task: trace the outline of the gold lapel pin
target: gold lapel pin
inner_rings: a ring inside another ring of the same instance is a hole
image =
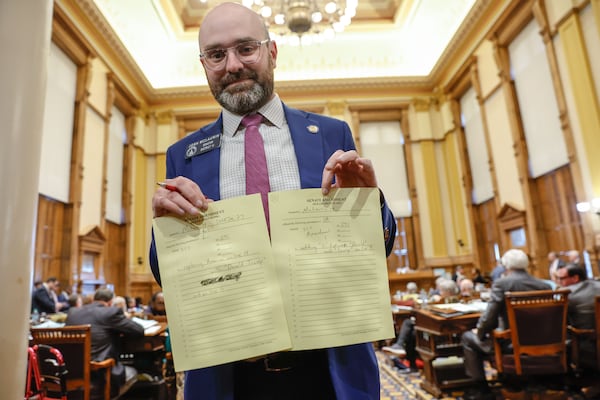
[[[318,133],[319,129],[319,127],[315,125],[309,125],[308,127],[307,125],[307,130],[311,133],[315,134]]]

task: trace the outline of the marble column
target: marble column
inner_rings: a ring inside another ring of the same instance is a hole
[[[2,131],[0,138],[0,281],[2,281],[0,345],[2,372],[0,376],[0,399],[23,399],[25,385],[28,335],[33,267],[34,242],[38,192],[38,177],[45,94],[47,62],[51,37],[53,0],[20,0],[16,1],[0,1],[0,124]]]

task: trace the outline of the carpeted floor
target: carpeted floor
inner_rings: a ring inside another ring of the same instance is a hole
[[[421,374],[401,375],[396,368],[392,366],[385,354],[379,351],[376,351],[377,358],[379,363],[381,384],[381,395],[380,400],[409,400],[413,399],[422,400],[428,400],[435,398],[419,387],[422,379]],[[454,399],[452,396],[446,399]]]
[[[420,387],[423,378],[421,372],[406,375],[400,374],[398,369],[389,360],[388,356],[380,351],[376,351],[377,358],[379,362],[381,385],[381,400],[430,400],[437,399]],[[582,400],[587,399],[600,400],[600,388],[594,386],[595,393],[588,395],[580,391],[550,389],[553,384],[535,385],[529,386],[519,391],[515,391],[509,390],[496,382],[493,389],[497,399],[524,399],[547,400]],[[445,393],[438,399],[443,400],[462,400],[463,391],[456,389],[449,393]],[[494,380],[496,373],[487,362],[485,367],[488,380]]]

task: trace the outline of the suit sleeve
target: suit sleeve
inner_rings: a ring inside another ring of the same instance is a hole
[[[38,289],[34,294],[34,304],[38,309],[39,312],[54,313],[56,309],[56,306],[53,300],[45,289]]]
[[[503,289],[497,285],[492,286],[491,296],[486,309],[480,318],[477,324],[478,336],[482,340],[498,326],[498,318],[504,305],[504,289]]]
[[[110,323],[113,330],[124,334],[128,336],[139,337],[144,336],[144,330],[142,326],[127,318],[125,316],[122,309],[115,307],[115,313],[111,317]]]
[[[151,242],[149,252],[149,261],[152,273],[157,283],[162,287],[157,255],[154,234],[152,230],[151,237]],[[175,166],[173,161],[172,150],[172,146],[167,150],[166,159],[166,178],[174,178],[176,175]]]
[[[380,198],[382,221],[386,253],[386,257],[390,255],[394,245],[397,228],[396,221],[394,216],[391,210],[388,206],[383,194],[380,189]]]

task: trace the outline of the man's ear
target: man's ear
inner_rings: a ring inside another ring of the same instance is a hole
[[[272,39],[269,43],[269,50],[271,57],[273,61],[273,68],[276,68],[276,62],[278,51],[276,42],[273,40]]]

